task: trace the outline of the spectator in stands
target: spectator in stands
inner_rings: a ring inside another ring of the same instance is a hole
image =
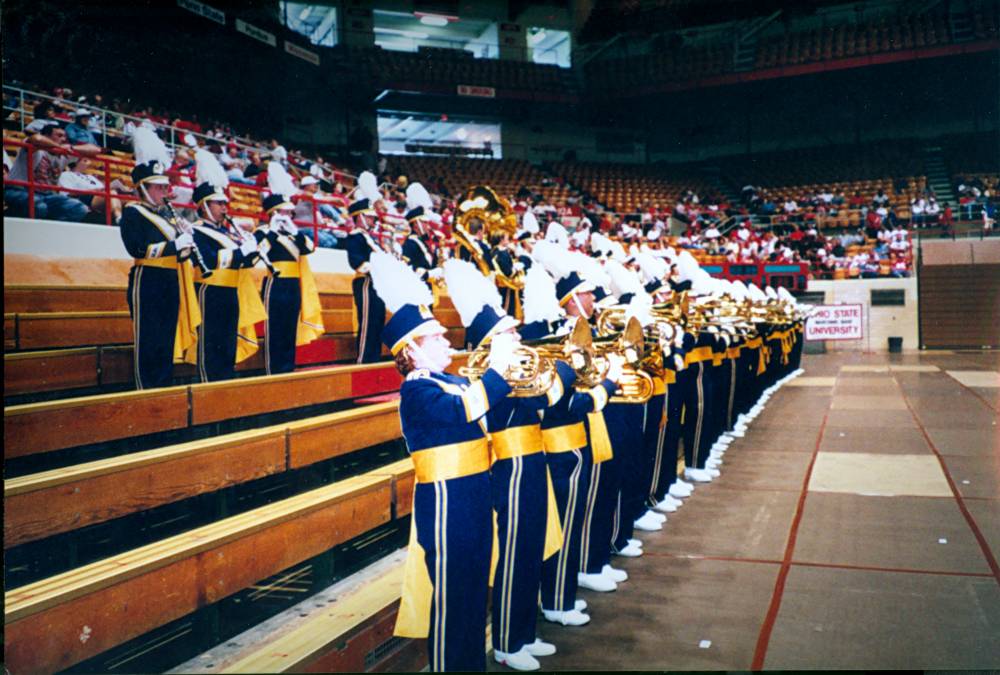
[[[341,242],[346,233],[331,229],[336,225],[342,225],[345,219],[331,204],[321,202],[323,196],[319,189],[319,182],[314,176],[305,176],[300,183],[301,193],[292,198],[296,204],[293,218],[298,225],[306,224],[302,232],[311,239],[314,231],[308,226],[317,223],[313,213],[318,214],[318,238],[317,245],[324,248],[341,248]],[[316,208],[314,212],[313,203],[316,199]]]
[[[915,228],[920,228],[924,226],[925,218],[926,200],[922,197],[916,197],[911,200],[910,208],[911,214],[911,222]]]
[[[75,145],[84,144],[98,145],[96,138],[89,128],[89,124],[92,114],[88,109],[80,108],[74,112],[74,122],[67,125],[65,130],[68,139],[70,143]]]
[[[52,103],[45,101],[36,105],[33,112],[33,120],[25,126],[24,131],[27,135],[37,133],[50,124],[58,124],[56,117],[56,110]]]
[[[879,207],[888,205],[889,201],[889,197],[885,195],[884,190],[880,188],[877,192],[872,201],[872,207]]]
[[[952,208],[949,202],[945,202],[943,210],[939,221],[942,236],[950,236],[953,234],[954,226],[954,217]]]
[[[288,159],[288,151],[281,145],[277,139],[271,139],[270,144],[271,151],[270,152],[270,156],[272,160],[276,160],[282,164],[282,165],[287,167]]]
[[[21,148],[10,171],[10,180],[22,181],[51,186],[56,186],[66,163],[66,153],[75,150],[84,154],[95,155],[101,150],[93,146],[82,145],[75,148],[67,140],[65,131],[60,124],[51,124],[44,127],[37,133],[28,138],[28,143],[33,146],[32,165],[29,170],[27,148]],[[80,222],[88,215],[88,207],[80,200],[43,188],[34,191],[34,218]],[[5,186],[5,200],[10,209],[10,215],[25,216],[29,215],[28,202],[28,191],[25,186]]]
[[[59,186],[71,190],[104,191],[104,182],[87,172],[91,165],[91,159],[87,157],[69,156],[66,163],[67,167],[60,175],[58,181]],[[105,197],[101,195],[81,194],[75,194],[71,192],[65,192],[66,195],[82,202],[89,208],[89,213],[85,219],[89,222],[105,223]],[[116,200],[112,200],[112,208],[113,222],[117,222],[121,214],[121,204]]]
[[[937,224],[940,216],[940,206],[934,196],[930,196],[925,207],[925,219],[928,226],[932,226]]]
[[[266,178],[266,168],[260,154],[256,152],[251,152],[249,158],[249,162],[243,172],[244,178],[248,179],[250,184],[258,184],[262,178]]]
[[[224,152],[220,154],[218,158],[220,163],[226,171],[227,175],[231,181],[243,184],[251,185],[255,184],[254,178],[245,176],[245,170],[248,166],[248,162],[242,158],[238,146],[234,143],[229,143]]]
[[[905,258],[893,252],[894,253],[890,253],[890,275],[893,277],[901,278],[909,276],[909,264]]]

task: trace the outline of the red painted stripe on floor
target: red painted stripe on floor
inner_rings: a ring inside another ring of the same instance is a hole
[[[776,581],[770,604],[759,634],[750,670],[759,671],[763,668],[770,639],[778,614],[785,585],[790,568],[799,526],[801,522],[810,479],[814,467],[829,414],[829,410],[825,413],[821,423],[816,442],[804,479],[794,517],[791,525],[784,556]]]
[[[899,383],[894,379],[899,387],[902,396],[913,418],[925,440],[937,459],[960,510],[978,543],[998,585],[1000,585],[1000,566],[989,545],[972,515],[968,510],[963,499],[950,473],[942,455],[930,437],[926,429]]]

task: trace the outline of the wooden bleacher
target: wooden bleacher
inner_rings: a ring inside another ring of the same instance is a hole
[[[5,328],[5,397],[83,388],[119,387],[133,382],[132,328],[127,309],[125,286],[86,286],[9,284],[4,286]],[[297,361],[300,367],[356,360],[353,299],[347,282],[333,278],[321,294],[326,335],[307,347],[299,350]],[[448,297],[442,297],[434,312],[449,330],[449,337],[454,345],[461,346],[462,332],[458,315]],[[251,373],[263,371],[263,358],[259,353],[236,367],[238,371]],[[196,372],[192,366],[179,366],[174,370],[177,378],[193,378]]]
[[[52,672],[133,649],[129,645],[151,639],[177,621],[219,611],[224,599],[239,597],[269,577],[327,556],[342,556],[348,543],[362,551],[370,537],[373,552],[401,544],[412,502],[413,470],[409,458],[397,461],[401,438],[395,393],[401,381],[391,361],[378,364],[321,367],[278,376],[253,376],[225,382],[173,386],[157,390],[116,392],[5,406],[5,544],[7,570],[5,661],[13,672]],[[5,283],[6,325],[5,384],[8,394],[72,393],[73,388],[129,383],[132,376],[130,335],[119,345],[109,327],[123,316],[130,333],[123,286],[18,283]],[[356,592],[346,605],[332,605],[340,626],[322,645],[310,640],[304,662],[365,665],[369,652],[390,639],[400,587],[392,575]],[[339,279],[321,288],[328,339],[353,348],[352,299]],[[203,509],[212,502],[217,515],[191,517],[158,538],[155,531],[129,532],[165,509]],[[236,495],[264,484],[283,486],[280,500],[223,518]],[[30,557],[85,543],[94,531],[103,541],[74,564],[76,553],[34,569]],[[445,297],[436,310],[456,343],[461,334],[455,309]],[[97,343],[71,347],[74,321],[105,320],[75,332]],[[418,666],[423,652],[409,648]],[[334,638],[350,636],[350,646]]]

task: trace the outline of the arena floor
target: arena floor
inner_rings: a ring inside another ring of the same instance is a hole
[[[632,577],[611,594],[580,591],[590,605],[592,624],[578,629],[541,624],[540,636],[557,644],[560,653],[542,660],[544,670],[941,669],[1000,668],[1000,514],[1000,357],[995,353],[935,352],[899,355],[824,354],[804,357],[805,374],[776,393],[745,437],[734,443],[726,454],[720,479],[698,488],[660,533],[642,533],[646,554],[639,559],[615,559]]]

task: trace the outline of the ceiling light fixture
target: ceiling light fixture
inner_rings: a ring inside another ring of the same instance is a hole
[[[424,32],[404,30],[375,26],[374,32],[404,37],[421,40],[427,39],[431,36],[428,33]]]
[[[449,21],[449,17],[428,14],[420,16],[420,22],[424,25],[435,27],[443,27],[448,25]]]

